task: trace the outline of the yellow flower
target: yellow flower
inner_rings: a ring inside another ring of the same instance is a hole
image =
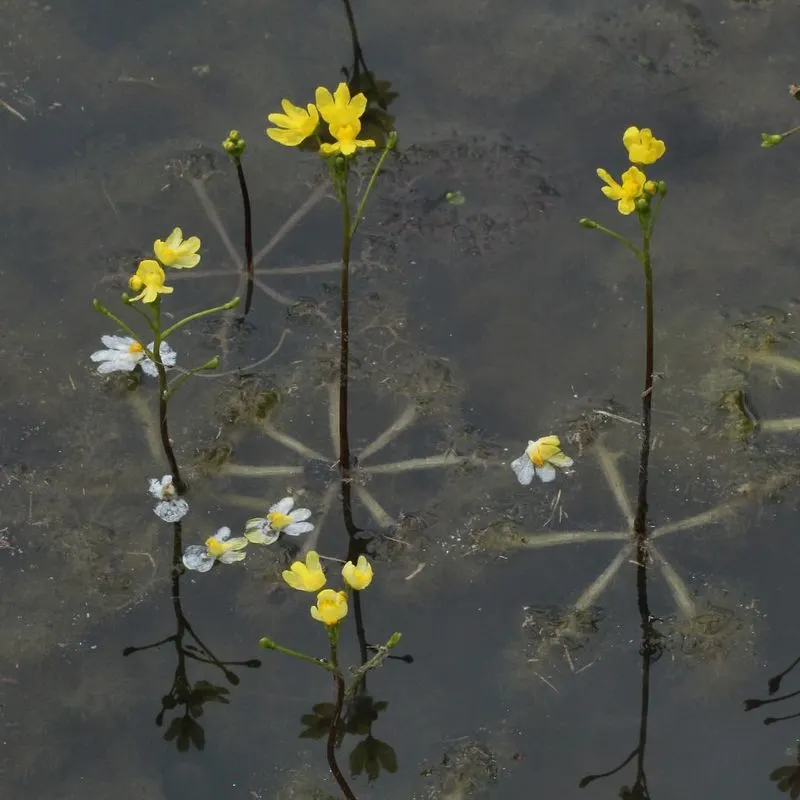
[[[267,136],[281,144],[288,146],[297,146],[316,131],[319,121],[319,114],[316,107],[309,103],[306,110],[292,104],[289,100],[284,98],[281,102],[284,113],[272,113],[268,115],[268,121],[279,127],[266,129]]]
[[[634,165],[622,174],[622,185],[618,184],[605,169],[597,169],[597,175],[608,184],[601,189],[604,195],[610,199],[618,201],[618,209],[621,214],[627,215],[633,212],[635,208],[635,201],[643,195],[646,175]]]
[[[369,586],[373,577],[373,571],[371,566],[364,555],[360,555],[355,565],[349,560],[342,569],[342,575],[345,582],[354,590],[363,590]]]
[[[321,154],[327,156],[340,153],[344,156],[350,156],[354,154],[359,147],[364,148],[376,147],[375,141],[371,139],[367,140],[360,140],[357,137],[361,129],[361,123],[357,118],[353,122],[340,125],[330,125],[330,133],[336,140],[333,144],[325,143],[321,144],[320,149]]]
[[[326,577],[321,567],[319,557],[315,551],[311,550],[306,555],[305,563],[297,561],[292,563],[289,570],[283,571],[282,575],[287,584],[292,588],[300,591],[315,592],[322,588],[326,582]]]
[[[165,242],[159,239],[154,242],[154,252],[159,261],[165,266],[178,269],[195,267],[199,262],[201,257],[197,253],[201,245],[200,239],[194,235],[184,241],[181,228],[175,227]]]
[[[129,280],[129,286],[132,291],[139,292],[132,300],[136,301],[141,300],[145,303],[151,303],[155,301],[159,294],[170,294],[175,289],[164,285],[165,279],[165,272],[159,263],[155,260],[145,259],[140,262],[136,272]]]
[[[324,589],[317,595],[317,605],[311,607],[310,612],[312,617],[316,620],[321,622],[327,626],[332,626],[337,625],[348,613],[347,594],[343,591],[337,591],[330,589]]]
[[[646,128],[641,130],[636,127],[632,126],[625,130],[623,137],[623,143],[628,151],[630,162],[637,164],[653,164],[666,153],[666,147],[663,141],[654,138],[651,130]]]
[[[574,464],[573,460],[561,451],[559,436],[549,435],[534,441],[529,441],[525,453],[510,464],[512,470],[521,484],[526,485],[530,484],[535,474],[543,482],[549,482],[555,479],[556,475],[555,467],[568,468]]]
[[[332,127],[352,125],[358,121],[365,112],[367,105],[367,98],[362,92],[351,98],[350,91],[346,83],[341,82],[333,94],[325,87],[317,87],[315,95],[316,105],[322,118]]]

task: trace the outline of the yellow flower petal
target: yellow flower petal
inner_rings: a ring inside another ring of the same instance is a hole
[[[342,591],[337,591],[330,589],[325,589],[320,591],[317,597],[317,605],[310,608],[311,617],[327,626],[332,626],[338,624],[348,613],[347,594]]]
[[[344,580],[352,589],[360,591],[368,587],[372,581],[373,575],[372,567],[364,555],[360,555],[355,565],[350,560],[345,564],[342,570],[342,575]]]

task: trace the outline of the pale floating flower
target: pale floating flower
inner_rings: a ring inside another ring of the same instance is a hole
[[[247,545],[247,540],[243,537],[231,537],[230,527],[221,527],[216,534],[208,538],[203,545],[190,545],[186,548],[182,557],[182,562],[187,569],[199,572],[208,572],[217,561],[227,565],[244,560],[246,555],[243,551]]]
[[[162,520],[169,523],[177,522],[185,516],[189,509],[188,502],[178,495],[173,483],[172,474],[168,474],[159,479],[150,479],[149,486],[149,492],[152,496],[160,501],[154,508],[154,513]]]
[[[573,460],[561,451],[559,436],[549,435],[528,443],[525,453],[520,457],[512,461],[510,465],[520,484],[525,485],[530,484],[535,474],[543,482],[552,482],[556,476],[556,467],[564,469],[573,466]]]
[[[285,497],[271,507],[265,518],[252,518],[246,521],[245,537],[249,542],[269,545],[275,542],[279,537],[280,533],[295,536],[312,531],[315,526],[307,521],[311,515],[311,510],[304,508],[293,509],[294,499],[290,497]]]
[[[95,351],[90,357],[93,362],[99,363],[98,374],[106,374],[119,371],[129,372],[139,365],[144,373],[152,377],[157,377],[158,373],[155,365],[151,359],[147,357],[141,344],[133,338],[113,335],[105,335],[100,338],[107,349]],[[161,360],[165,368],[175,367],[177,355],[167,342],[161,342],[160,349]],[[147,348],[152,352],[155,344],[151,342]]]

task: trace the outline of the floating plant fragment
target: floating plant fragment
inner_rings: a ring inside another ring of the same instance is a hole
[[[528,443],[525,453],[510,464],[520,484],[529,486],[535,474],[543,482],[552,482],[556,476],[556,467],[566,469],[573,465],[573,459],[565,455],[561,450],[559,436],[549,435]]]
[[[167,474],[160,479],[150,479],[149,492],[152,496],[160,501],[154,508],[154,513],[165,522],[172,523],[176,522],[183,518],[189,510],[188,502],[177,494],[171,474]]]
[[[304,508],[293,509],[294,499],[290,497],[285,497],[271,507],[265,518],[252,518],[246,521],[245,537],[249,542],[268,545],[273,543],[279,538],[280,532],[294,537],[312,531],[315,526],[307,521],[311,515],[311,510]]]
[[[141,344],[133,338],[113,335],[105,335],[100,338],[107,349],[95,351],[89,358],[94,362],[100,363],[97,370],[98,374],[106,374],[119,371],[130,372],[137,366],[141,366],[143,372],[149,376],[154,377],[158,376],[156,367],[152,360],[146,355],[145,350]],[[167,368],[173,367],[176,362],[177,355],[167,342],[160,342],[160,352],[162,364]],[[154,345],[152,341],[147,348],[152,352]]]
[[[244,549],[247,545],[247,540],[243,537],[231,537],[230,527],[222,527],[212,536],[207,539],[204,545],[190,545],[185,549],[182,559],[183,564],[187,569],[199,572],[208,572],[217,561],[226,564],[242,561],[245,557]]]

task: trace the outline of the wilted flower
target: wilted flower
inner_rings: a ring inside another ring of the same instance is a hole
[[[574,464],[573,460],[561,451],[559,436],[549,435],[528,443],[525,453],[510,464],[520,483],[524,485],[529,485],[536,474],[542,482],[549,482],[555,479],[556,475],[555,467],[568,468]]]
[[[200,572],[206,572],[210,570],[216,561],[227,564],[244,560],[246,554],[242,552],[247,545],[247,540],[243,537],[231,538],[231,530],[227,527],[222,527],[212,536],[207,539],[204,545],[190,545],[185,549],[182,559],[183,564],[187,569]]]
[[[350,560],[345,564],[342,570],[342,575],[345,582],[354,590],[363,590],[369,586],[373,577],[373,568],[364,555],[360,555],[355,565]]]
[[[132,291],[140,293],[130,300],[135,301],[141,300],[145,303],[151,303],[155,301],[159,294],[169,294],[174,291],[173,287],[165,286],[165,271],[156,260],[146,259],[140,262],[136,272],[129,280],[129,286]]]
[[[662,157],[666,151],[666,147],[663,141],[654,138],[651,130],[647,128],[641,130],[632,125],[623,132],[623,143],[628,151],[630,161],[635,164],[652,164]]]
[[[315,592],[322,588],[326,582],[326,576],[321,566],[318,554],[311,549],[306,555],[305,563],[297,561],[292,563],[289,570],[284,570],[282,576],[287,584],[292,588],[300,591]]]
[[[336,591],[332,589],[324,589],[317,595],[317,605],[311,607],[310,612],[312,617],[316,620],[321,622],[327,626],[332,626],[337,625],[348,613],[347,594],[343,591]]]
[[[159,261],[165,266],[178,269],[195,267],[199,262],[201,257],[197,252],[201,245],[201,241],[196,235],[183,240],[181,228],[175,227],[165,241],[159,239],[154,242],[154,252]]]
[[[251,542],[268,545],[274,543],[282,532],[291,536],[295,536],[312,531],[314,527],[312,523],[306,522],[311,515],[311,511],[305,507],[292,510],[294,503],[293,497],[285,497],[271,507],[265,518],[252,518],[246,521],[245,537]]]
[[[152,496],[160,501],[154,508],[154,513],[165,522],[173,523],[183,518],[189,510],[188,502],[177,494],[171,474],[167,474],[160,479],[149,479],[149,492]]]
[[[640,170],[635,165],[622,174],[622,184],[618,184],[605,169],[598,168],[597,175],[608,184],[600,189],[604,195],[610,199],[618,201],[618,209],[621,214],[627,215],[633,212],[635,208],[635,201],[643,195],[647,176]]]
[[[363,93],[359,93],[351,98],[349,87],[345,82],[340,82],[333,94],[325,87],[317,87],[315,94],[316,105],[323,120],[328,123],[331,128],[331,133],[335,135],[333,127],[352,126],[358,123],[360,128],[360,119],[363,115],[367,106],[367,98]]]
[[[266,134],[275,141],[287,146],[297,146],[316,131],[319,121],[319,114],[317,109],[311,102],[307,106],[307,111],[294,105],[287,99],[283,99],[281,102],[284,113],[272,113],[268,115],[268,120],[278,127],[266,129]]]
[[[119,371],[130,372],[139,364],[144,373],[152,377],[157,377],[157,370],[155,364],[145,353],[143,346],[133,338],[113,335],[105,335],[100,338],[107,349],[96,351],[90,355],[91,360],[99,363],[97,373],[104,374]],[[161,342],[160,349],[161,360],[166,369],[175,366],[177,354],[166,342]],[[147,348],[152,352],[155,343],[150,343]]]
[[[320,147],[320,154],[327,156],[339,153],[344,156],[352,156],[358,148],[371,148],[377,146],[373,139],[362,140],[357,138],[361,129],[361,122],[356,118],[353,122],[339,125],[330,125],[330,132],[336,141],[332,143],[322,143]]]

